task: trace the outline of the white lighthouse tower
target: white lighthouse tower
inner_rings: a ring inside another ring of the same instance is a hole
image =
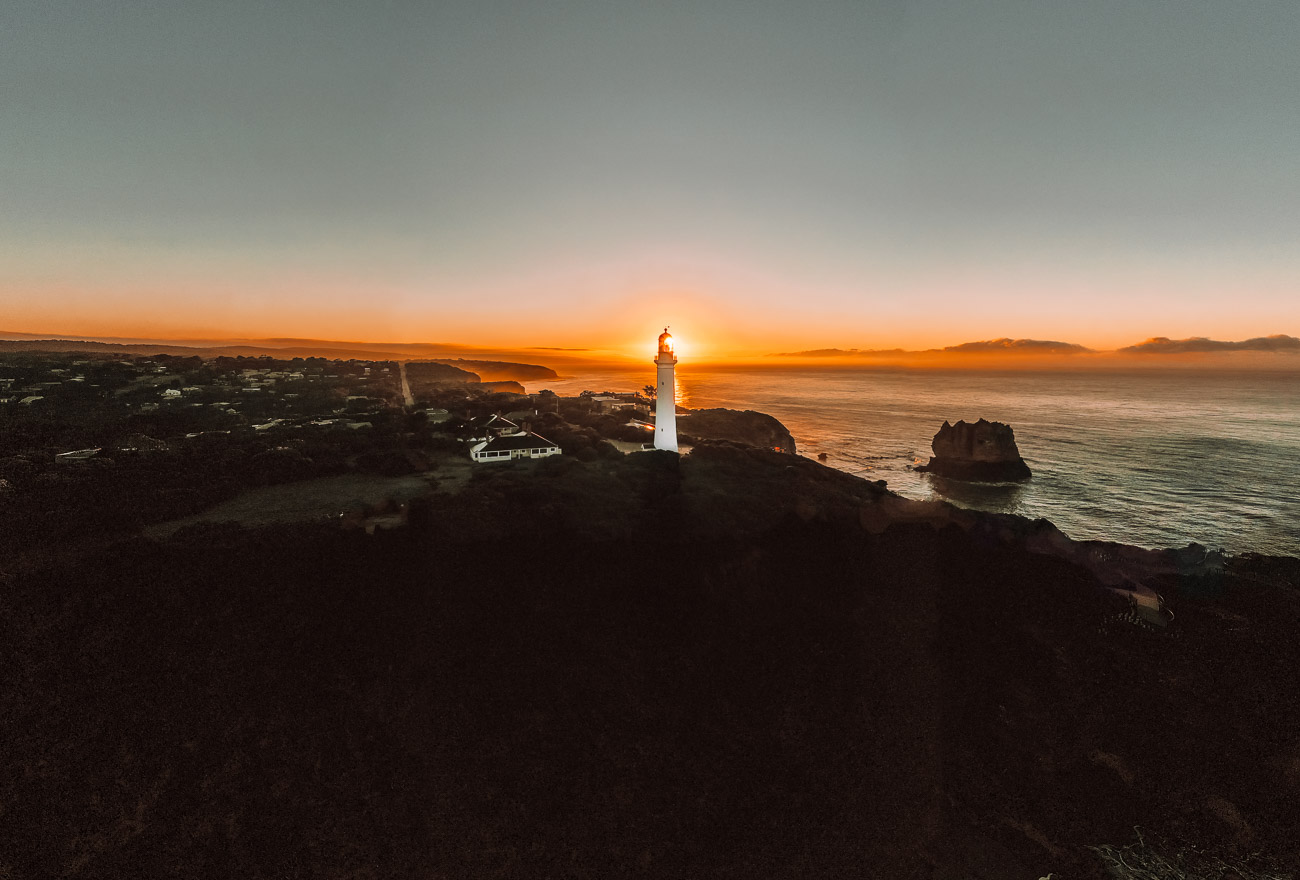
[[[654,447],[661,450],[678,451],[678,447],[675,414],[675,380],[674,371],[677,360],[673,347],[672,337],[666,327],[658,342],[658,352],[654,362],[657,366],[656,401],[656,417]]]

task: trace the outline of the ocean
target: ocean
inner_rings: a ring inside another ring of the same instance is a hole
[[[1177,547],[1193,542],[1230,551],[1300,556],[1300,374],[1164,371],[1132,373],[1000,372],[888,369],[820,369],[681,366],[677,373],[679,405],[692,408],[754,409],[777,417],[794,435],[800,455],[828,454],[827,464],[865,478],[886,480],[891,490],[916,499],[942,498],[965,508],[1048,519],[1073,538],[1110,540],[1148,547]],[[915,465],[929,460],[931,439],[943,421],[981,419],[1009,423],[1034,477],[1023,484],[969,484],[914,472]],[[599,371],[529,387],[530,392],[545,387],[565,395],[585,390],[632,391],[654,381],[653,366],[643,370]]]

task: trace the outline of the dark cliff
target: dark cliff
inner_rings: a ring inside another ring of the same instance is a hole
[[[416,361],[405,364],[408,379],[413,389],[418,389],[426,385],[436,385],[452,383],[476,383],[480,382],[481,377],[476,374],[446,363]]]
[[[508,362],[461,359],[439,359],[435,362],[453,366],[479,375],[485,382],[498,381],[510,381],[534,383],[558,378],[558,374],[551,368],[539,365]]]
[[[783,424],[768,414],[749,410],[743,411],[718,408],[679,412],[677,424],[679,436],[682,442],[688,445],[703,440],[727,440],[792,454],[796,452],[795,441]]]
[[[1300,700],[1293,686],[1300,666],[1300,562],[1256,557],[1223,560],[1073,543],[1048,525],[907,500],[802,458],[710,441],[686,457],[651,452],[586,465],[567,458],[484,470],[464,492],[436,495],[412,509],[408,529],[372,537],[330,529],[193,529],[164,544],[135,540],[59,562],[35,560],[7,570],[0,616],[0,727],[8,771],[0,780],[0,853],[13,877],[45,876],[188,877],[771,877],[1102,878],[1094,846],[1129,844],[1136,824],[1170,851],[1191,844],[1232,862],[1255,854],[1300,864]],[[1135,578],[1160,589],[1178,615],[1167,628],[1148,627],[1107,584]]]

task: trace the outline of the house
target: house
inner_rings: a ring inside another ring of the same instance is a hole
[[[642,412],[648,414],[648,402],[634,393],[623,393],[605,392],[601,394],[588,394],[584,393],[584,399],[599,413],[615,413],[623,411]]]
[[[182,397],[182,392],[178,389],[171,388],[164,390],[163,395],[164,398],[172,399]]]
[[[632,407],[636,405],[614,395],[604,394],[602,395],[593,395],[589,398],[592,404],[594,404],[597,412],[610,412],[627,407]]]
[[[479,442],[470,448],[471,459],[477,463],[493,461],[506,461],[527,458],[532,459],[543,458],[562,454],[560,446],[530,431],[510,434],[504,434]]]
[[[521,429],[518,424],[499,415],[495,415],[485,418],[477,418],[468,421],[460,433],[462,440],[471,444],[484,442],[500,436],[520,433]]]

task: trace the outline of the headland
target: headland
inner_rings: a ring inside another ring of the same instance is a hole
[[[1140,847],[1152,858],[1218,858],[1252,872],[1300,862],[1300,818],[1288,806],[1300,793],[1300,703],[1292,696],[1300,658],[1300,560],[1072,541],[1048,523],[905,499],[869,482],[776,449],[777,428],[751,414],[752,442],[695,435],[691,454],[617,452],[604,435],[637,428],[615,403],[579,397],[538,400],[529,425],[565,450],[546,459],[471,466],[454,437],[456,420],[504,408],[494,391],[417,383],[416,394],[461,395],[385,421],[375,409],[368,428],[281,424],[202,447],[136,444],[106,465],[6,460],[14,500],[35,486],[88,486],[126,463],[137,477],[211,457],[235,480],[248,444],[284,430],[247,468],[275,486],[319,477],[308,431],[330,427],[344,473],[418,474],[426,483],[379,529],[346,517],[253,526],[196,521],[156,539],[106,523],[71,533],[47,516],[3,569],[7,778],[4,856],[16,877],[79,872],[99,877],[164,876],[181,864],[191,876],[781,876],[838,877],[866,866],[877,876],[1102,878],[1106,848]]]

